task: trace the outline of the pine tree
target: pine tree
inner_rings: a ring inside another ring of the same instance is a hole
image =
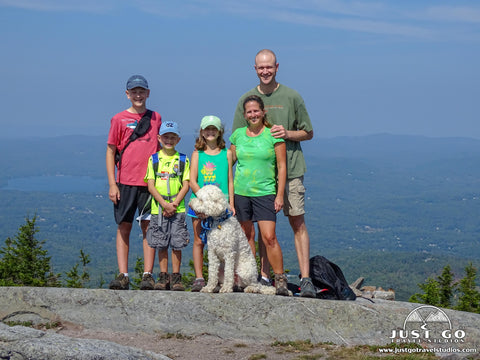
[[[20,227],[17,234],[13,239],[9,237],[5,240],[5,246],[0,249],[0,286],[38,286],[42,287],[51,286],[59,286],[58,279],[60,275],[53,275],[47,250],[41,249],[46,240],[40,241],[36,239],[35,234],[39,231],[36,227],[36,215],[30,220],[27,216],[25,224]]]
[[[458,304],[455,308],[458,310],[472,312],[480,313],[480,294],[475,285],[476,273],[477,269],[473,265],[471,261],[465,269],[466,276],[461,280],[460,280],[458,288],[460,293],[459,298]]]
[[[428,278],[425,284],[418,284],[421,290],[423,290],[424,294],[417,293],[411,296],[409,300],[411,302],[416,302],[435,306],[439,304],[440,294],[440,287],[439,282],[434,279]]]
[[[454,277],[453,273],[451,271],[450,265],[446,265],[443,270],[441,275],[437,277],[438,282],[439,286],[439,303],[438,305],[442,307],[447,308],[451,307],[454,290],[456,285],[453,281]]]
[[[66,273],[67,277],[66,283],[66,287],[73,288],[84,288],[86,283],[90,280],[90,276],[87,270],[87,266],[90,262],[90,256],[84,253],[81,248],[79,257],[80,261],[75,264],[70,271]],[[80,274],[78,269],[81,263],[83,270],[81,274]]]

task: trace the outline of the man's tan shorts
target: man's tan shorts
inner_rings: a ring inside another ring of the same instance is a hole
[[[285,190],[284,199],[284,207],[283,211],[285,216],[297,216],[305,214],[305,188],[303,182],[304,176],[291,179],[287,179]]]

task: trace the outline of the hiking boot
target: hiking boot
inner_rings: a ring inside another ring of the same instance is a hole
[[[316,290],[312,282],[311,278],[307,277],[303,277],[301,280],[300,285],[300,296],[303,297],[315,298],[316,296]]]
[[[160,272],[158,280],[154,287],[155,290],[169,290],[170,288],[170,278],[169,274],[165,272]]]
[[[287,278],[285,274],[275,274],[275,281],[276,295],[287,296],[289,296],[289,293],[287,285]]]
[[[153,290],[155,285],[155,282],[152,276],[152,274],[148,273],[147,273],[143,275],[142,280],[140,284],[140,290]]]
[[[129,278],[122,273],[120,273],[115,279],[111,281],[109,285],[109,289],[120,290],[129,290]]]
[[[193,283],[192,287],[191,288],[191,292],[199,292],[205,285],[205,281],[202,277],[201,279],[196,279]]]
[[[179,273],[172,273],[171,276],[170,280],[171,284],[171,289],[174,291],[184,291],[185,289],[182,283],[181,274]]]

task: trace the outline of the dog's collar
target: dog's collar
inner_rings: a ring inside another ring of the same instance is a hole
[[[221,223],[228,219],[229,218],[233,215],[233,213],[227,209],[226,209],[225,213],[220,217],[215,219],[213,217],[209,217],[203,220],[202,219],[201,225],[202,229],[200,234],[199,236],[202,241],[203,244],[207,244],[207,233],[211,230],[216,227],[220,229],[221,227]]]

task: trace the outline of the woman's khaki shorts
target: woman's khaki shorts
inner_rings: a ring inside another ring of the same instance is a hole
[[[284,199],[284,207],[283,211],[285,216],[297,216],[305,214],[305,188],[303,182],[304,176],[291,179],[287,179],[285,190]]]

